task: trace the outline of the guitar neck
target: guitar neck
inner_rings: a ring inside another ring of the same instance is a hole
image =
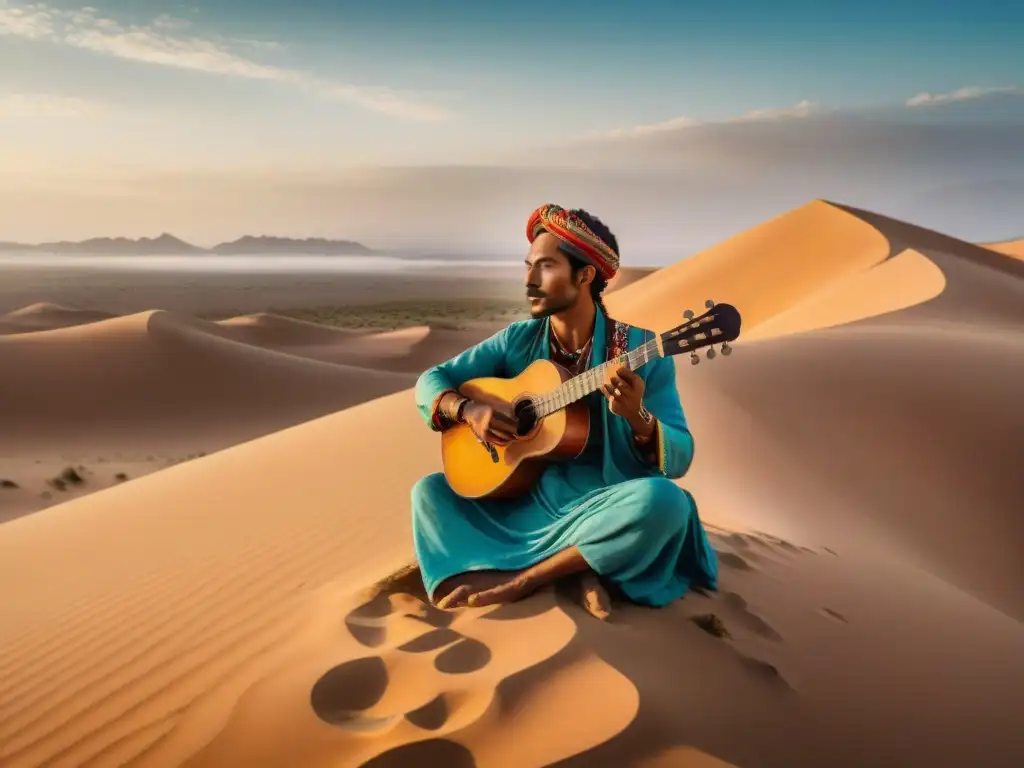
[[[538,415],[542,417],[567,407],[600,388],[607,370],[624,366],[630,370],[634,370],[649,361],[661,356],[656,339],[652,339],[644,344],[584,372],[564,382],[558,387],[538,400]]]

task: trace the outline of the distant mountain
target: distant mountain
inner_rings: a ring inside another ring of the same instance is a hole
[[[220,244],[212,248],[213,252],[220,254],[245,254],[249,255],[268,254],[340,255],[364,255],[373,254],[372,250],[358,242],[345,240],[331,240],[320,238],[308,238],[302,239],[267,236],[250,236],[246,235],[234,241]]]
[[[60,254],[149,255],[193,255],[214,253],[224,255],[298,254],[319,255],[359,255],[374,254],[372,250],[355,241],[314,238],[301,239],[263,236],[244,236],[234,241],[220,244],[211,249],[201,248],[166,233],[154,238],[93,238],[82,241],[66,241],[32,244],[0,242],[0,251],[37,252]]]
[[[93,238],[82,241],[62,241],[36,244],[32,245],[12,243],[0,243],[0,249],[61,254],[166,255],[193,254],[206,253],[205,249],[193,245],[166,233],[154,238],[145,238],[133,239],[121,237],[113,238]]]

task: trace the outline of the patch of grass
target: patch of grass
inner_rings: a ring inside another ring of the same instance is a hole
[[[68,466],[61,473],[60,478],[67,483],[72,484],[79,485],[85,482],[84,478],[75,467]]]
[[[75,467],[67,466],[59,475],[48,480],[47,483],[52,487],[60,491],[65,491],[69,485],[80,485],[86,482],[84,478]]]
[[[15,481],[8,479],[0,479],[0,488],[13,489],[19,488],[19,485]]]
[[[712,613],[694,616],[691,619],[694,623],[706,632],[716,637],[721,638],[731,637],[731,635],[720,618]]]
[[[269,308],[268,313],[339,328],[375,330],[389,330],[421,325],[442,329],[461,329],[475,323],[507,323],[528,317],[528,306],[523,299],[482,298],[477,299],[427,300],[412,300],[339,307],[333,306],[306,308]],[[204,314],[204,319],[219,320],[245,313]]]

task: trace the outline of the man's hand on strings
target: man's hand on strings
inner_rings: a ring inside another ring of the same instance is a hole
[[[485,403],[470,401],[463,410],[463,419],[480,439],[495,445],[503,446],[511,442],[517,432],[517,422],[510,414]]]
[[[601,390],[608,401],[610,411],[615,414],[627,419],[633,419],[639,415],[642,403],[645,386],[643,379],[633,371],[624,366],[620,366],[616,369],[608,369],[605,374]]]

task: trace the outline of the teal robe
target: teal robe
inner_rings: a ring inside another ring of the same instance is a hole
[[[425,587],[432,600],[438,584],[453,575],[476,570],[517,570],[529,567],[575,545],[594,571],[614,583],[632,602],[659,607],[683,596],[692,584],[712,589],[717,585],[718,559],[706,536],[692,495],[672,481],[685,475],[692,461],[694,444],[678,395],[673,358],[655,358],[635,370],[645,380],[644,404],[658,422],[657,462],[650,461],[637,449],[628,421],[610,412],[600,391],[588,395],[591,416],[590,439],[581,457],[549,465],[530,494],[511,500],[462,498],[453,491],[441,471],[421,478],[412,489],[412,525],[415,549]],[[515,377],[537,359],[550,359],[548,318],[517,321],[453,358],[423,372],[414,387],[417,407],[426,424],[437,430],[432,414],[440,394],[476,377]],[[606,315],[597,309],[590,368],[605,362]],[[654,337],[653,332],[629,325],[627,347],[633,349]]]

